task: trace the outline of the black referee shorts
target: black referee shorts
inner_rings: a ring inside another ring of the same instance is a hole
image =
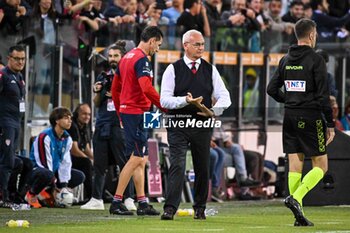
[[[283,151],[288,154],[293,153],[303,153],[307,157],[315,156],[319,156],[327,154],[326,145],[326,130],[327,130],[325,122],[322,117],[321,113],[315,111],[309,110],[303,111],[286,109],[284,117],[283,126]]]

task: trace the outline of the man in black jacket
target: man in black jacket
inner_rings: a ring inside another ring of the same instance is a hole
[[[316,43],[317,35],[315,22],[308,19],[300,19],[295,26],[295,33],[299,44],[291,46],[287,55],[283,57],[267,88],[267,93],[277,101],[285,104],[285,113],[283,125],[283,142],[284,152],[288,154],[289,164],[289,169],[288,180],[290,196],[285,199],[285,204],[293,213],[296,220],[294,226],[313,226],[313,223],[307,220],[304,216],[302,208],[302,202],[303,198],[323,177],[328,168],[327,155],[326,147],[334,138],[334,124],[332,116],[332,110],[330,106],[328,85],[327,84],[327,72],[325,63],[322,57],[315,53],[313,49]],[[313,167],[301,180],[304,157],[311,157]],[[279,89],[284,85],[284,93]],[[322,119],[326,118],[326,122]]]

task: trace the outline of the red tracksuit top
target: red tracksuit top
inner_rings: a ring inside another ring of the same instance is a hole
[[[160,104],[160,97],[152,85],[153,73],[151,64],[145,53],[140,48],[135,48],[130,51],[120,60],[112,85],[111,91],[113,100],[118,113],[135,114],[142,114],[146,111],[150,110],[151,103],[155,104],[159,109],[163,110]]]

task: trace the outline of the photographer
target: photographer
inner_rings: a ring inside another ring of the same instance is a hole
[[[110,69],[106,72],[102,72],[97,78],[97,80],[93,87],[93,90],[95,94],[94,103],[98,110],[96,118],[95,132],[93,137],[94,157],[94,180],[93,184],[92,197],[89,202],[82,206],[81,209],[100,210],[104,210],[104,204],[102,199],[104,187],[106,171],[110,165],[118,165],[121,171],[128,159],[125,154],[124,136],[124,132],[120,125],[120,122],[115,109],[111,96],[112,96],[110,91],[113,78],[120,59],[125,53],[125,41],[117,41],[116,44],[111,46],[108,50],[108,61]],[[132,198],[127,198],[124,203],[129,210],[136,210],[136,207]],[[131,197],[134,188],[129,185],[129,189],[126,189],[125,197]]]

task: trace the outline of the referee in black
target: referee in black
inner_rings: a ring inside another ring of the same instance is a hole
[[[326,65],[322,57],[314,52],[317,36],[316,25],[314,21],[307,19],[300,19],[295,26],[295,33],[299,43],[290,47],[287,55],[283,57],[267,88],[267,93],[277,101],[285,104],[285,112],[283,124],[283,143],[284,153],[288,154],[289,164],[288,184],[290,195],[285,200],[285,205],[293,212],[295,219],[294,226],[313,226],[314,224],[305,218],[302,208],[302,201],[304,197],[323,177],[328,168],[327,151],[327,146],[334,138],[334,124],[330,105],[327,81],[327,74]],[[302,179],[302,174],[303,162],[305,157],[311,157],[313,167]],[[284,92],[279,89],[284,85]]]
[[[195,219],[206,219],[205,213],[206,201],[208,194],[209,170],[209,159],[210,141],[212,133],[212,126],[201,126],[201,122],[215,121],[214,117],[222,114],[223,110],[229,107],[231,103],[230,96],[216,68],[201,58],[203,54],[205,42],[202,34],[196,30],[189,30],[183,36],[182,41],[185,53],[183,58],[168,66],[163,75],[161,87],[161,96],[160,101],[162,106],[169,110],[168,115],[172,121],[179,123],[177,126],[172,125],[167,128],[170,151],[170,167],[168,181],[168,187],[162,220],[172,220],[178,208],[184,181],[186,162],[186,153],[190,145],[195,174],[194,191],[194,203]],[[196,122],[196,125],[186,125],[187,122]],[[186,124],[181,126],[180,121]]]

